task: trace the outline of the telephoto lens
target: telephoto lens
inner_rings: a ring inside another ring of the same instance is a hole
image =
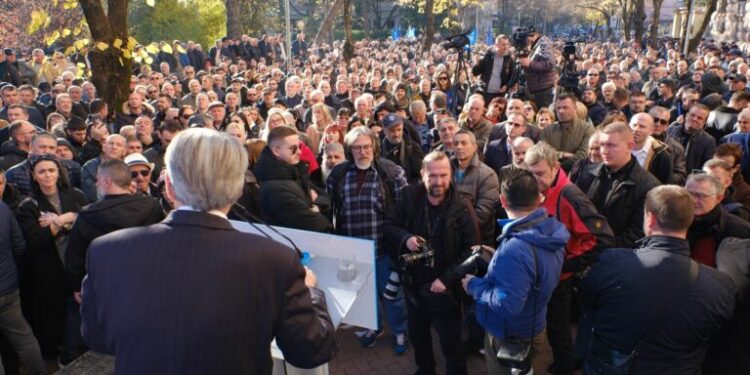
[[[391,272],[387,283],[384,291],[381,296],[387,300],[395,300],[398,294],[400,286],[400,277],[396,271]]]

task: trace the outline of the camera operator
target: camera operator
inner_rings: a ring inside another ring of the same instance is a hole
[[[393,244],[391,255],[394,261],[401,265],[401,280],[407,303],[409,336],[414,348],[415,360],[421,374],[435,374],[435,362],[433,354],[430,325],[436,329],[446,361],[446,374],[467,374],[465,351],[461,346],[461,315],[459,299],[461,273],[457,272],[457,267],[469,256],[471,246],[479,243],[478,219],[470,203],[458,195],[452,187],[450,160],[444,152],[434,150],[423,159],[421,174],[423,182],[409,185],[403,189],[392,219],[384,228],[386,240]],[[410,262],[405,262],[405,258],[418,258]],[[426,253],[430,251],[434,252],[431,256]]]
[[[502,96],[508,92],[508,88],[512,86],[511,80],[514,64],[514,60],[508,52],[510,44],[509,38],[504,35],[498,35],[495,40],[494,48],[490,48],[483,57],[472,69],[472,74],[476,76],[480,76],[483,88],[483,95],[486,103],[490,103],[494,98]]]
[[[548,37],[542,37],[540,33],[531,27],[527,39],[528,50],[532,53],[518,53],[518,61],[525,72],[526,88],[526,99],[535,101],[537,108],[547,107],[552,103],[553,97],[553,89],[557,75],[555,59],[553,53],[552,43]]]
[[[467,274],[462,281],[464,289],[475,300],[477,321],[486,328],[485,355],[489,374],[511,374],[511,368],[519,369],[523,375],[529,373],[534,355],[546,342],[545,327],[547,305],[560,277],[566,245],[570,236],[564,225],[549,215],[546,209],[540,207],[541,196],[538,182],[530,171],[519,170],[503,180],[501,202],[511,221],[504,226],[500,239],[500,245],[491,260],[486,275],[482,277]],[[527,355],[524,350],[511,351],[512,346],[530,348]],[[518,352],[510,362],[507,356],[499,353]]]

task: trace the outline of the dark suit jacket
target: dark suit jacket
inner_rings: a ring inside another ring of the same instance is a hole
[[[116,355],[116,374],[271,374],[272,362],[269,348],[273,337],[289,363],[297,367],[311,368],[328,362],[337,351],[335,329],[327,312],[323,291],[304,286],[305,271],[296,254],[287,247],[263,237],[236,231],[227,220],[211,214],[191,211],[173,211],[163,222],[148,227],[120,230],[96,239],[89,249],[87,261],[88,274],[82,285],[83,301],[81,309],[83,338],[92,350]]]

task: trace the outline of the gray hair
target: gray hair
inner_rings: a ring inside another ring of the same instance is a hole
[[[167,174],[174,188],[174,194],[177,201],[203,212],[226,207],[234,203],[241,195],[244,182],[244,175],[248,165],[246,153],[242,145],[231,136],[225,133],[203,128],[192,128],[179,133],[172,141],[167,149],[165,160]]]
[[[692,184],[697,183],[708,182],[711,186],[713,195],[724,194],[725,188],[721,181],[717,177],[704,173],[694,173],[689,175],[685,185],[686,187]]]
[[[421,100],[417,100],[412,102],[409,106],[409,112],[413,114],[416,110],[421,110],[426,112],[427,108],[425,103]]]
[[[558,151],[553,147],[547,143],[542,141],[534,145],[528,149],[524,157],[524,162],[528,165],[535,165],[541,162],[545,162],[550,168],[555,167],[558,163]]]

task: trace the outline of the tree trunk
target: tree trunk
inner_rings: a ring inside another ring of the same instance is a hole
[[[658,48],[657,43],[658,30],[660,17],[660,13],[663,2],[663,0],[651,0],[652,5],[653,7],[653,11],[652,20],[650,28],[650,39],[651,45],[654,49]]]
[[[324,19],[313,41],[315,43],[319,43],[323,37],[329,35],[332,29],[338,15],[344,7],[348,0],[335,0],[327,14]]]
[[[644,25],[645,17],[645,0],[635,0],[635,11],[633,15],[633,19],[634,25],[633,24],[634,34],[635,39],[639,44],[642,40],[645,29]]]
[[[124,44],[128,44],[128,6],[129,0],[108,0],[108,11],[105,13],[100,0],[80,0],[80,4],[89,27],[93,41],[91,50],[92,82],[95,86],[99,95],[108,105],[110,114],[122,110],[122,104],[126,102],[130,91],[129,87],[131,74],[131,60],[123,57],[119,49],[111,47],[115,39],[120,39]],[[97,42],[103,42],[110,46],[103,51],[96,47]]]
[[[429,52],[432,44],[435,33],[435,25],[434,4],[434,0],[426,0],[425,5],[425,20],[426,18],[425,30],[422,49],[423,52]]]
[[[689,22],[690,14],[692,10],[694,1],[687,0],[687,10],[684,22],[684,25],[680,39],[681,43],[680,45],[684,46],[685,42],[686,39],[689,38],[688,32],[689,28]]]
[[[352,32],[352,7],[351,0],[344,0],[344,7],[343,14],[345,34],[345,41],[343,49],[343,55],[344,59],[348,64],[354,55],[354,44]]]
[[[605,18],[607,33],[607,37],[608,39],[611,38],[612,34],[611,17],[607,16],[604,16],[607,18]]]
[[[693,52],[697,47],[709,23],[714,12],[716,11],[717,7],[718,0],[708,0],[704,18],[696,35],[692,36],[689,41],[688,46],[688,53]]]
[[[239,39],[242,33],[241,10],[241,0],[225,0],[226,16],[226,24],[227,36],[233,39]]]

